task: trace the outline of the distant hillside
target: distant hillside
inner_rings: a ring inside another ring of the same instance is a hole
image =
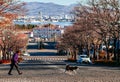
[[[68,14],[70,13],[74,6],[72,5],[68,6],[60,5],[52,3],[48,3],[34,2],[27,2],[25,6],[25,8],[29,11],[25,14],[29,15],[33,15],[31,16],[35,15],[39,15],[39,12],[42,12],[43,15],[55,15]]]

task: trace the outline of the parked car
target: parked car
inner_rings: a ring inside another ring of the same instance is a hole
[[[31,55],[27,52],[25,52],[24,51],[23,56],[29,56]]]
[[[78,63],[85,63],[92,64],[92,62],[88,56],[83,54],[84,55],[79,55],[77,62]]]

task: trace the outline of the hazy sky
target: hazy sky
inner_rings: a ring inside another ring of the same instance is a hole
[[[32,2],[38,2],[49,3],[50,2],[63,5],[68,5],[76,3],[86,1],[84,0],[21,0],[19,1]]]

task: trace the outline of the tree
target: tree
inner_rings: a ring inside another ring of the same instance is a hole
[[[12,51],[14,51],[18,48],[23,48],[26,44],[27,39],[18,38],[17,34],[18,32],[16,30],[14,25],[13,24],[13,20],[18,17],[18,16],[23,15],[26,10],[24,8],[25,3],[22,3],[17,0],[0,0],[0,37],[1,35],[0,40],[0,47],[3,53],[3,59],[7,59],[11,57],[9,57],[9,52]]]
[[[120,26],[119,22],[120,18],[120,13],[119,6],[120,8],[119,0],[88,0],[89,4],[87,6],[83,5],[79,4],[81,5],[76,6],[74,10],[75,20],[73,27],[68,30],[66,30],[65,34],[66,35],[61,38],[63,38],[62,43],[65,42],[67,43],[63,43],[68,45],[69,41],[71,44],[69,45],[72,45],[77,46],[78,50],[80,48],[82,52],[83,47],[85,47],[86,48],[88,53],[87,53],[89,56],[89,51],[91,47],[91,45],[94,45],[94,58],[96,55],[95,51],[96,52],[98,52],[100,45],[101,44],[105,44],[106,46],[107,58],[105,59],[109,60],[109,52],[110,40],[113,39],[114,39],[114,47],[113,45],[114,51],[114,57],[116,57],[116,56],[115,54],[120,50],[116,49],[116,42],[117,40],[119,44],[119,41]],[[118,55],[116,55],[119,56],[119,52]],[[119,59],[119,57],[116,58]]]
[[[0,40],[0,47],[2,51],[3,55],[3,59],[10,59],[11,58],[11,54],[9,53],[14,52],[17,50],[26,48],[26,47],[28,40],[27,35],[23,34],[21,34],[14,31],[16,30],[6,29],[4,31],[3,29],[1,35],[3,36]]]
[[[19,15],[23,15],[26,10],[24,9],[23,5],[25,5],[25,3],[22,3],[17,0],[0,0],[0,28],[4,27],[9,26],[12,24],[13,20],[14,19]]]
[[[114,56],[116,60],[116,51],[118,52],[118,49],[116,50],[116,42],[119,38],[120,28],[119,29],[120,14],[120,9],[119,11],[120,7],[120,1],[118,0],[103,0],[105,1],[101,0],[95,1],[96,0],[91,0],[90,2],[92,6],[92,12],[94,13],[94,17],[93,15],[92,19],[93,17],[95,22],[94,27],[95,25],[98,30],[99,28],[99,31],[96,31],[101,37],[102,42],[106,45],[107,54],[107,58],[109,61],[109,53],[110,39],[114,39],[114,48],[113,46],[114,50]],[[119,54],[117,55],[118,57],[119,55]],[[118,60],[119,58],[119,57],[117,58]]]

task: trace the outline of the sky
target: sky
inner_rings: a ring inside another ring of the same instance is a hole
[[[19,1],[30,2],[38,2],[49,3],[50,2],[62,5],[68,5],[80,2],[81,4],[81,2],[84,3],[82,2],[86,0],[21,0]]]

